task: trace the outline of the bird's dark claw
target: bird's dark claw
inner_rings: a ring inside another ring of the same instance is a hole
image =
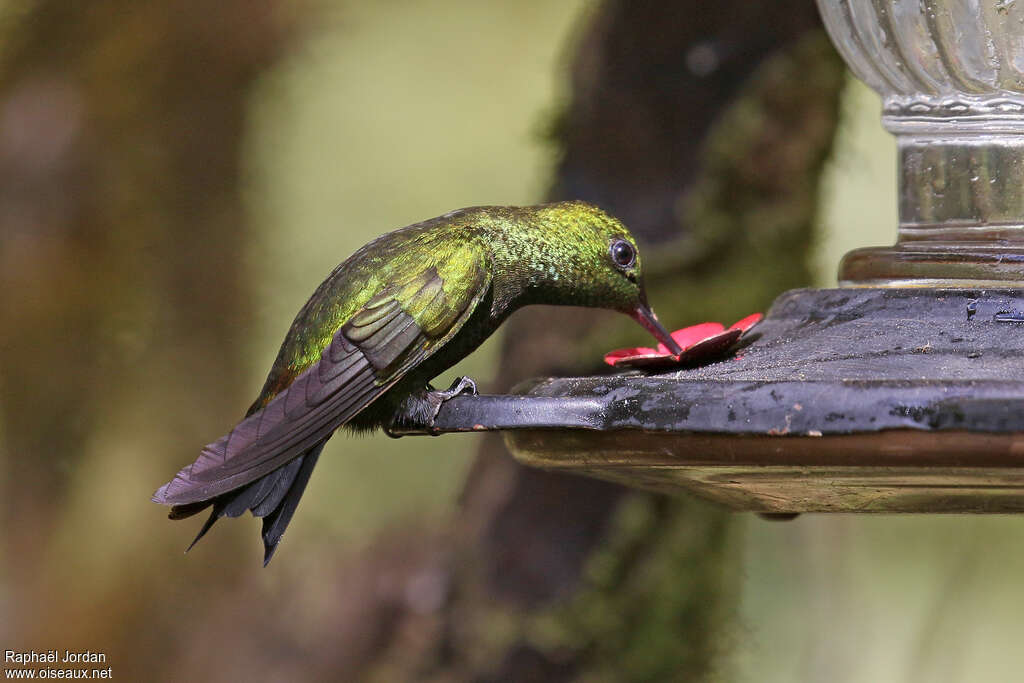
[[[441,433],[434,426],[436,418],[443,403],[455,397],[464,395],[475,396],[479,394],[475,381],[468,377],[462,375],[447,390],[437,391],[428,386],[424,391],[412,394],[401,403],[388,424],[384,428],[385,433],[393,439],[408,435],[431,435],[436,436]]]
[[[467,376],[461,376],[455,380],[447,390],[438,392],[438,391],[431,392],[440,396],[442,403],[447,400],[456,396],[463,395],[475,396],[478,395],[477,385],[473,379]]]

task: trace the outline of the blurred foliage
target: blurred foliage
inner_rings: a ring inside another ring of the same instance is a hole
[[[331,680],[361,668],[371,680],[455,680],[453,672],[489,670],[493,654],[587,680],[658,679],[693,675],[755,681],[906,681],[1013,680],[1024,665],[1018,646],[1024,535],[1019,518],[810,516],[783,525],[748,519],[697,503],[630,494],[612,516],[606,542],[586,561],[580,591],[536,613],[488,600],[485,585],[452,583],[451,567],[474,562],[450,543],[471,521],[444,526],[477,438],[332,440],[281,552],[268,570],[259,570],[258,524],[247,518],[223,525],[186,557],[181,554],[197,524],[169,522],[147,495],[239,416],[257,389],[293,314],[324,275],[357,246],[381,232],[467,204],[537,202],[561,160],[540,131],[566,134],[564,50],[579,48],[577,30],[595,16],[586,2],[232,1],[222,3],[27,0],[0,2],[0,564],[0,642],[17,649],[90,648],[104,652],[121,680]],[[693,191],[656,208],[689,228],[650,257],[652,301],[669,324],[748,312],[813,275],[829,283],[839,254],[852,245],[891,243],[895,224],[892,143],[877,124],[878,102],[858,84],[847,88],[841,133],[819,197],[815,187],[834,112],[809,110],[805,90],[824,101],[837,83],[836,64],[820,38],[763,65],[702,147],[673,149],[665,158],[699,159],[703,172]],[[602,326],[565,314],[581,344],[547,350],[567,370],[640,333],[627,320]],[[501,342],[496,339],[453,372],[492,378]],[[477,646],[460,669],[437,643]],[[816,214],[820,235],[815,263],[802,258]],[[640,176],[622,192],[637,195],[651,186]],[[750,227],[735,244],[722,237]],[[778,135],[795,127],[807,136]]]
[[[41,1],[4,4],[0,74],[0,399],[3,545],[0,573],[0,636],[17,648],[90,647],[108,653],[118,677],[177,680],[183,671],[206,670],[205,679],[236,679],[305,661],[284,651],[281,622],[297,634],[312,624],[339,562],[336,546],[353,555],[379,529],[414,516],[410,528],[441,516],[450,503],[473,439],[392,441],[337,439],[335,457],[325,458],[286,544],[288,561],[259,572],[257,525],[248,519],[224,526],[186,557],[180,553],[197,529],[193,523],[170,524],[148,494],[240,416],[259,386],[291,318],[316,284],[354,248],[376,234],[464,204],[530,202],[544,183],[546,150],[535,141],[534,125],[557,98],[555,58],[582,4],[514,3],[487,8],[471,2],[304,4],[268,1],[219,3],[215,8],[188,0],[76,3]],[[217,625],[246,644],[225,657],[226,638],[196,624]],[[282,600],[308,608],[249,613]],[[382,577],[370,575],[366,596],[383,596]],[[486,354],[474,369],[487,376]],[[400,581],[394,599],[405,600]]]
[[[251,335],[252,388],[255,394],[293,315],[324,276],[344,257],[383,232],[464,206],[537,203],[549,171],[552,151],[538,140],[538,125],[564,95],[563,71],[557,66],[574,23],[581,19],[585,1],[550,3],[537,0],[490,5],[464,0],[440,2],[341,3],[327,8],[313,32],[261,82],[253,97],[246,158],[249,163],[248,206],[262,237],[249,256],[259,321]],[[392,440],[380,434],[358,439],[336,438],[328,443],[288,541],[320,544],[324,533],[341,543],[365,542],[378,528],[406,514],[436,518],[449,510],[479,436]],[[487,385],[494,374],[501,332],[447,375],[467,374]],[[435,382],[439,386],[451,383],[446,375]]]
[[[157,591],[172,570],[159,559],[175,545],[170,537],[156,532],[159,516],[145,495],[190,445],[200,443],[216,421],[227,422],[240,393],[244,365],[236,352],[248,313],[239,266],[247,237],[238,191],[247,92],[257,74],[277,58],[290,30],[289,17],[269,0],[219,3],[215,10],[193,2],[139,3],[105,0],[91,3],[32,2],[8,14],[0,76],[0,350],[3,482],[4,573],[2,635],[20,649],[60,647],[60,642],[103,649],[127,671],[146,656],[138,646],[142,623],[156,630],[181,623],[172,609],[176,591],[201,581],[194,565]],[[231,31],[244,16],[247,31]]]
[[[895,139],[878,123],[882,105],[879,96],[852,75],[848,75],[848,82],[844,92],[840,125],[835,152],[822,177],[821,184],[821,206],[815,243],[813,266],[819,286],[835,286],[837,281],[837,265],[844,253],[859,247],[890,244],[895,241],[897,219],[897,163]]]

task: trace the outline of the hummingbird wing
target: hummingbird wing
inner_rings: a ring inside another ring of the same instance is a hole
[[[454,250],[436,255],[434,264],[404,280],[391,283],[340,326],[316,363],[301,373],[263,407],[249,415],[222,438],[204,447],[197,461],[183,469],[153,495],[154,502],[187,507],[182,512],[195,513],[213,499],[248,484],[287,464],[323,441],[451,339],[462,327],[491,286],[486,250],[472,242],[464,242]]]

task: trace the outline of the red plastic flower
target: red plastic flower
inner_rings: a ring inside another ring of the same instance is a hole
[[[618,367],[653,368],[666,368],[679,365],[691,365],[711,360],[722,355],[733,347],[741,337],[763,319],[763,314],[757,313],[746,317],[727,328],[716,322],[708,322],[683,328],[671,333],[672,338],[678,343],[682,350],[681,354],[677,356],[671,354],[665,345],[659,343],[657,349],[644,347],[618,349],[605,354],[604,359],[607,364]]]

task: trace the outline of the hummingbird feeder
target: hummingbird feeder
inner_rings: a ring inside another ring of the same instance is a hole
[[[897,138],[899,161],[899,227],[895,246],[854,250],[840,262],[838,289],[796,290],[782,294],[729,361],[600,376],[538,379],[520,387],[513,396],[457,396],[443,405],[433,426],[439,431],[505,430],[510,451],[526,465],[580,473],[662,491],[684,491],[740,509],[782,515],[803,512],[1023,512],[1024,502],[1024,5],[1003,0],[903,2],[896,0],[818,0],[830,38],[854,73],[883,96],[882,124]],[[651,348],[612,356],[616,364],[663,362],[665,354]]]

